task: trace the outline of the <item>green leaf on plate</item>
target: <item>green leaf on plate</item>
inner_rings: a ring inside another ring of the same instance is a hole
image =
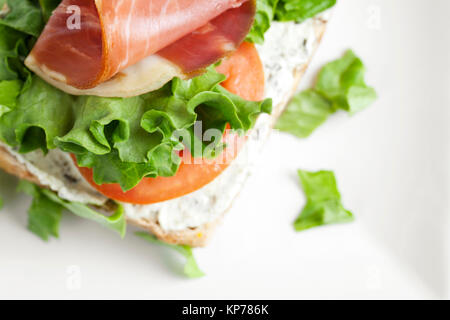
[[[286,110],[278,120],[275,128],[295,135],[300,138],[305,138],[311,135],[313,131],[325,122],[328,118],[328,116],[334,113],[331,103],[324,97],[313,90],[307,90],[295,96]]]
[[[366,85],[364,80],[365,70],[363,63],[350,49],[342,58],[329,63],[320,71],[317,83],[314,89],[310,89],[302,92],[296,95],[289,104],[277,123],[276,128],[282,131],[287,132],[302,138],[308,137],[316,129],[327,120],[328,116],[335,113],[338,109],[347,111],[352,115],[363,110],[375,101],[377,97],[376,93],[374,89]]]
[[[353,114],[363,110],[371,104],[377,99],[377,95],[374,89],[367,86],[364,79],[365,73],[365,67],[361,59],[356,56],[353,51],[348,50],[342,58],[327,64],[320,72],[316,86],[316,90],[333,103],[334,109],[341,109]]]
[[[320,226],[338,223],[350,222],[354,220],[353,214],[344,208],[341,201],[341,196],[338,189],[334,173],[330,171],[311,172],[299,170],[298,173],[303,189],[307,199],[307,203],[300,215],[295,222],[294,226],[297,231],[301,231]]]

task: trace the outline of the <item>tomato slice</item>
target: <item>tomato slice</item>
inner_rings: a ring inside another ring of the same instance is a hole
[[[265,98],[265,77],[263,65],[259,55],[255,47],[252,43],[244,42],[234,54],[225,60],[217,67],[217,71],[226,75],[228,79],[221,84],[229,91],[249,101],[259,101]]]
[[[94,182],[92,169],[79,167],[79,171],[90,184],[101,193],[109,198],[123,202],[137,204],[151,204],[177,198],[196,191],[212,181],[224,171],[235,158],[245,141],[247,137],[240,137],[226,129],[223,139],[228,146],[222,155],[213,160],[193,159],[188,151],[184,151],[183,160],[176,175],[172,177],[145,178],[132,190],[124,192],[119,184],[110,184],[98,185]],[[263,67],[257,51],[253,44],[243,43],[233,55],[223,61],[217,70],[229,77],[221,84],[229,91],[242,97],[247,100],[258,101],[264,99],[264,74]]]

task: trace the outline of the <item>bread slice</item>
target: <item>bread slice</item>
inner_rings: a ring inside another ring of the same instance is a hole
[[[194,247],[206,246],[207,242],[217,225],[221,222],[222,218],[230,208],[243,187],[251,170],[244,170],[240,175],[239,179],[233,177],[232,181],[236,186],[226,203],[221,207],[220,212],[214,212],[211,219],[204,223],[198,225],[192,224],[190,226],[178,228],[168,228],[163,225],[157,215],[139,216],[128,214],[126,206],[127,218],[129,223],[148,231],[167,243],[188,245]],[[284,90],[286,91],[275,106],[273,112],[268,121],[261,121],[263,135],[256,143],[263,145],[267,139],[271,128],[275,125],[276,121],[281,114],[296,91],[300,81],[308,66],[310,60],[318,47],[326,28],[327,19],[325,14],[309,20],[309,27],[312,35],[309,39],[303,38],[296,41],[303,41],[304,46],[308,45],[310,49],[307,52],[307,60],[299,64],[291,67],[293,76],[289,78],[289,83],[284,83],[283,86],[289,86],[290,90]],[[29,167],[13,152],[8,148],[0,146],[0,168],[11,174],[39,185],[43,187],[47,187],[59,192],[45,183],[29,170]],[[100,207],[107,212],[111,212],[115,209],[115,205],[113,201],[105,201]],[[223,197],[223,189],[218,188],[207,195],[213,198]],[[173,201],[184,202],[183,198],[167,201],[168,204]],[[269,76],[277,76],[277,70]],[[289,41],[297,39],[283,39]],[[203,192],[201,188],[197,193]],[[131,209],[130,204],[127,208]],[[234,173],[230,171],[229,175]],[[221,179],[220,175],[217,179]],[[275,43],[272,45],[279,45]]]

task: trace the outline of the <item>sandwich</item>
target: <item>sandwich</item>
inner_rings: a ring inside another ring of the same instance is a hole
[[[196,247],[204,246],[242,188],[271,130],[294,93],[323,35],[334,0],[195,0],[0,0],[0,168],[24,181],[20,188],[35,197],[29,213],[29,228],[43,239],[56,235],[60,214],[48,211],[53,206],[57,212],[64,208],[124,235],[127,223],[138,226],[164,243]],[[43,202],[53,204],[39,210]]]

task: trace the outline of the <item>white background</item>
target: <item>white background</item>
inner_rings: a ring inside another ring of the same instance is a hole
[[[14,192],[16,181],[0,172],[1,191],[7,206],[0,213],[0,298],[159,298],[164,299],[269,298],[448,298],[449,173],[450,41],[450,0],[340,0],[320,49],[302,86],[308,87],[323,64],[340,56],[348,48],[352,48],[365,62],[368,70],[367,81],[378,90],[380,98],[369,110],[351,118],[344,113],[335,115],[309,139],[301,140],[279,133],[273,135],[252,178],[207,249],[196,250],[197,260],[208,276],[198,280],[186,280],[180,275],[181,259],[171,252],[147,243],[133,236],[131,227],[128,236],[123,242],[115,234],[68,214],[63,219],[59,240],[44,243],[26,230],[26,212],[29,201]],[[296,234],[291,226],[305,202],[296,174],[297,168],[313,170],[330,169],[336,172],[345,205],[356,214],[357,221],[352,224],[320,228]]]

